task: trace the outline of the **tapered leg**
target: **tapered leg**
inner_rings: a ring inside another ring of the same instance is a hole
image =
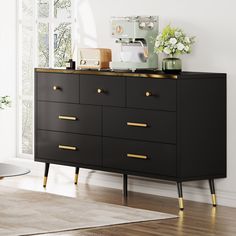
[[[44,177],[43,186],[45,189],[47,184],[47,180],[49,169],[50,163],[45,163],[45,168]]]
[[[127,174],[123,174],[123,195],[126,199],[128,193],[127,188]]]
[[[214,179],[209,179],[210,191],[211,191],[212,201],[213,206],[216,207],[216,197],[214,183]]]
[[[177,182],[178,193],[179,199],[179,206],[180,210],[184,210],[183,194],[182,189],[182,182]]]
[[[77,185],[78,183],[79,169],[79,167],[76,167],[75,171],[75,175],[74,184]]]

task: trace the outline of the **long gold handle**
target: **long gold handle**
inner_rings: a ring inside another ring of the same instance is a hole
[[[149,158],[145,155],[142,155],[132,154],[129,153],[128,152],[127,157],[141,159],[146,159]]]
[[[60,115],[59,114],[58,119],[62,120],[66,120],[75,121],[77,120],[77,117],[70,116],[66,116]]]
[[[77,149],[77,147],[73,146],[62,145],[58,145],[58,148],[61,149],[67,150],[76,151]]]
[[[149,126],[145,123],[139,123],[131,122],[127,122],[127,126],[141,127],[145,127],[145,128]]]

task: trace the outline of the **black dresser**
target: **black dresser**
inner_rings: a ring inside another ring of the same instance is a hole
[[[174,181],[177,183],[180,209],[184,208],[183,204],[182,181],[209,180],[213,203],[216,207],[216,201],[214,185],[214,178],[226,178],[226,74],[220,73],[204,73],[184,72],[174,75],[163,74],[162,72],[143,72],[135,73],[100,71],[89,71],[49,69],[39,69],[35,70],[35,161],[45,162],[44,188],[46,185],[50,163],[75,167],[75,185],[78,180],[79,168],[87,168],[119,173],[123,174],[123,188],[124,196],[127,196],[127,175],[135,175]]]

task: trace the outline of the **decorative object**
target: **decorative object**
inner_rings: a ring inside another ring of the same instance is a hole
[[[154,52],[158,54],[163,53],[167,55],[168,57],[163,59],[162,66],[162,70],[165,72],[180,72],[182,69],[182,67],[181,60],[176,56],[184,54],[189,54],[191,51],[191,47],[194,42],[194,37],[189,37],[184,33],[182,29],[178,28],[172,27],[168,24],[163,30],[157,37],[155,41]]]
[[[69,59],[69,60],[66,64],[66,69],[75,70],[75,61],[72,60],[74,59]]]
[[[78,63],[77,65],[78,69],[99,69],[97,70],[103,69],[107,69],[109,68],[109,64],[112,59],[112,53],[111,49],[105,48],[81,48],[79,49],[78,58]]]
[[[3,96],[1,97],[0,98],[0,109],[5,109],[6,107],[10,107],[11,105],[11,101],[9,96]]]
[[[112,61],[110,64],[110,68],[113,70],[129,70],[133,71],[143,69],[156,69],[158,64],[158,56],[154,53],[153,49],[155,42],[153,39],[157,37],[159,28],[159,20],[158,16],[129,16],[125,17],[111,17],[111,35],[115,40],[115,42],[121,45],[118,55],[113,58],[121,58],[118,60]]]
[[[0,207],[1,211],[0,230],[0,235],[8,236],[25,235],[30,235],[46,233],[59,232],[78,229],[96,227],[138,222],[153,220],[161,220],[175,218],[178,216],[158,212],[140,209],[117,205],[83,200],[85,199],[67,197],[41,192],[37,192],[5,187],[1,186],[0,191]]]

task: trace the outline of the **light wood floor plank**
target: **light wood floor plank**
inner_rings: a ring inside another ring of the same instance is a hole
[[[126,203],[122,197],[122,192],[119,190],[80,184],[77,187],[73,185],[73,181],[71,178],[71,183],[66,182],[60,183],[51,179],[50,184],[47,189],[47,192],[56,193],[78,198],[78,200],[83,199],[91,200],[128,206],[174,214],[179,214],[179,218],[165,220],[144,222],[131,224],[127,224],[97,228],[71,231],[59,233],[43,234],[40,236],[124,236],[200,236],[236,236],[236,208],[218,206],[214,208],[209,204],[187,201],[185,201],[185,208],[184,212],[179,212],[178,207],[178,199],[163,197],[139,193],[130,192]],[[42,180],[29,175],[27,176],[2,180],[1,183],[6,186],[17,187],[23,188],[31,190],[44,191],[42,187]]]

